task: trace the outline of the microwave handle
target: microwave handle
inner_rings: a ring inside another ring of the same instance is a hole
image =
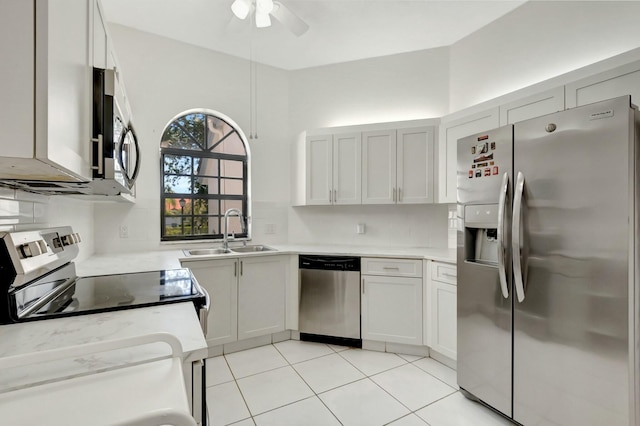
[[[97,170],[98,175],[102,176],[104,172],[103,168],[104,160],[104,143],[102,134],[98,134],[97,138],[91,138],[92,144],[92,148],[97,143],[97,151],[98,165],[92,165],[91,169]]]
[[[137,178],[139,172],[140,162],[140,148],[135,133],[131,127],[129,127],[124,131],[123,131],[120,137],[118,155],[118,161],[122,170],[124,171],[125,177],[127,181],[127,186],[131,189],[134,183]],[[131,134],[136,154],[136,160],[133,172],[130,177],[129,172],[130,172],[126,166],[123,161],[124,147],[124,142],[127,134]]]

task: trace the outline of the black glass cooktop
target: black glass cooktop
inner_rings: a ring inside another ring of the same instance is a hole
[[[100,276],[78,277],[74,274],[68,279],[70,271],[63,269],[47,276],[14,292],[12,300],[15,314],[19,321],[24,321],[118,310],[186,301],[192,301],[198,306],[204,303],[204,296],[189,269],[178,269]]]

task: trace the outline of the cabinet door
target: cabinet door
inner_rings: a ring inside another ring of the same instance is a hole
[[[513,102],[500,106],[500,126],[506,125],[552,113],[564,110],[565,104],[564,85],[556,88],[531,96],[517,100]]]
[[[361,133],[352,133],[354,134],[333,135],[333,204],[361,204]]]
[[[438,184],[438,203],[457,203],[457,175],[457,143],[458,139],[474,134],[499,127],[499,110],[497,107],[492,109],[478,113],[462,118],[441,124],[440,131],[438,157],[439,161]]]
[[[285,311],[285,292],[288,276],[288,256],[261,256],[240,259],[240,275],[238,291],[238,336],[240,340],[269,334],[284,331]]]
[[[362,204],[394,204],[396,200],[396,130],[384,131],[364,132],[362,136]]]
[[[434,127],[422,127],[411,129],[397,129],[397,202],[403,204],[413,204],[434,203]]]
[[[437,281],[430,281],[430,297],[431,303],[429,327],[430,329],[428,346],[439,353],[456,361],[457,357],[457,290],[455,285],[447,284]]]
[[[227,343],[237,341],[238,296],[237,259],[222,259],[191,262],[183,262],[182,266],[191,269],[198,282],[210,295],[211,303],[207,321],[208,329],[206,339],[209,347]]]
[[[36,2],[36,102],[36,157],[47,162],[52,161],[77,175],[90,180],[90,150],[92,95],[90,45],[93,39],[90,29],[89,20],[93,18],[89,1],[65,0]]]
[[[333,197],[332,174],[332,135],[322,135],[320,136],[307,136],[306,141],[306,205],[323,205],[330,204]]]
[[[34,1],[0,1],[0,51],[2,55],[3,65],[0,69],[0,91],[2,98],[0,105],[0,128],[2,132],[0,147],[3,156],[17,158],[32,158],[34,154],[34,83],[34,46],[35,42],[34,15]],[[16,161],[8,161],[0,160],[0,166],[6,169],[15,165]]]
[[[422,278],[412,278],[376,276],[362,275],[362,339],[417,345],[422,345]]]
[[[566,85],[566,94],[567,108],[571,108],[626,95],[631,95],[632,104],[640,105],[640,61],[635,62]]]
[[[94,67],[105,69],[107,68],[107,58],[108,52],[107,37],[106,22],[103,11],[102,11],[100,2],[94,0],[93,5],[93,54],[92,63]]]

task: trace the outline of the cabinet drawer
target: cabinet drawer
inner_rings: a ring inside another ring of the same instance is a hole
[[[433,280],[455,285],[457,284],[457,269],[455,264],[442,263],[433,261],[431,271],[431,279]]]
[[[379,258],[362,258],[361,273],[365,275],[380,275],[387,276],[410,277],[422,277],[422,260]]]

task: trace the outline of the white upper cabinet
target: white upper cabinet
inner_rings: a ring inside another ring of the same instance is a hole
[[[548,114],[564,110],[565,108],[565,100],[564,85],[550,90],[549,90],[508,103],[500,106],[500,126],[511,124]]]
[[[362,204],[392,204],[396,202],[397,193],[396,180],[396,130],[382,130],[382,131],[363,132],[362,167]]]
[[[361,200],[361,138],[360,133],[311,136],[306,137],[306,205],[347,204],[360,204]]]
[[[566,100],[567,108],[571,108],[626,95],[631,95],[632,102],[636,105],[640,105],[640,61],[634,62],[566,85]]]
[[[306,141],[306,205],[323,205],[330,204],[333,196],[332,171],[332,135],[320,135],[318,136],[307,136]]]
[[[66,0],[38,0],[34,2],[26,1],[5,1],[0,4],[0,27],[2,32],[1,43],[4,64],[12,64],[0,70],[0,90],[3,95],[0,104],[0,127],[3,131],[3,136],[0,140],[0,174],[2,178],[72,181],[87,181],[91,179],[90,160],[91,75],[89,67],[92,37],[89,21],[92,10],[90,1]]]
[[[408,129],[398,129],[396,134],[397,142],[397,203],[402,204],[434,203],[434,142],[435,132],[433,126]]]
[[[477,133],[499,127],[499,108],[494,108],[450,121],[444,119],[440,127],[439,150],[438,156],[439,160],[438,185],[438,203],[457,203],[457,192],[457,145],[458,139]]]
[[[109,52],[106,20],[105,20],[101,5],[98,1],[93,4],[93,67],[104,69],[109,68],[108,63]]]
[[[361,204],[361,166],[362,162],[361,157],[361,133],[350,133],[348,134],[339,134],[333,135],[333,191],[332,204]]]

